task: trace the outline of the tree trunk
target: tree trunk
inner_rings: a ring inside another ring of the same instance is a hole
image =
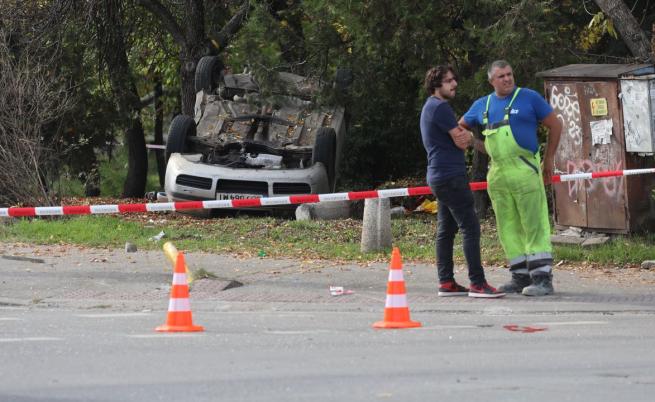
[[[186,0],[186,13],[183,27],[182,28],[185,40],[181,50],[181,77],[183,114],[193,117],[194,115],[195,97],[196,93],[195,88],[195,73],[197,64],[201,57],[210,54],[212,47],[208,45],[206,30],[204,5],[204,1],[192,0]]]
[[[182,113],[190,116],[194,116],[195,94],[195,72],[197,63],[202,56],[217,54],[226,47],[233,36],[244,24],[251,6],[249,0],[244,0],[227,24],[210,40],[206,30],[204,0],[185,0],[183,22],[183,27],[178,22],[178,18],[158,0],[138,0],[137,2],[151,13],[171,35],[180,48],[181,76],[181,99]]]
[[[128,148],[128,170],[123,189],[122,197],[133,198],[140,198],[144,196],[146,186],[148,166],[147,155],[144,132],[140,117],[138,116],[131,120],[131,126],[126,131],[126,144]]]
[[[146,179],[148,172],[148,154],[146,150],[146,142],[141,123],[141,102],[130,69],[124,32],[122,2],[118,0],[104,0],[100,4],[94,16],[98,30],[98,46],[107,66],[112,90],[126,129],[125,134],[125,141],[128,151],[128,157],[127,176],[123,185],[123,192],[122,197],[144,197],[146,186]]]
[[[140,116],[141,104],[130,69],[128,60],[123,21],[122,2],[118,0],[104,0],[100,5],[94,16],[98,30],[99,48],[107,65],[109,78],[119,111],[124,120],[124,126],[127,127],[125,134],[125,141],[128,148],[128,170],[123,189],[122,197],[138,198],[143,197],[145,192],[147,173],[147,151],[145,145],[145,138]]]
[[[594,0],[604,14],[610,17],[614,24],[614,26],[619,33],[632,54],[642,62],[655,62],[655,58],[651,52],[646,32],[642,29],[626,4],[621,0]]]
[[[181,81],[181,95],[182,113],[192,117],[194,116],[195,96],[196,95],[195,88],[195,71],[197,63],[201,56],[195,56],[192,54],[193,50],[191,47],[183,50],[181,57],[181,69],[180,73]]]
[[[154,133],[154,143],[158,145],[163,145],[163,103],[161,99],[162,91],[162,84],[161,77],[158,77],[155,89],[154,106],[155,110]],[[165,175],[166,167],[165,154],[164,150],[157,149],[155,151],[160,187],[164,188]]]

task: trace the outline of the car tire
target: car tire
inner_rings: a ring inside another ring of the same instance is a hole
[[[328,179],[328,183],[330,191],[335,191],[335,177],[336,155],[336,131],[332,128],[322,127],[318,129],[312,153],[312,164],[320,162],[325,166]]]
[[[184,153],[189,151],[188,137],[196,135],[196,127],[194,119],[185,115],[177,115],[172,121],[169,127],[169,129],[166,146],[166,162],[172,153]]]
[[[196,67],[194,84],[196,93],[202,90],[209,94],[209,93],[214,93],[214,89],[218,88],[219,84],[222,79],[222,71],[224,67],[219,57],[213,56],[204,56],[199,61]]]

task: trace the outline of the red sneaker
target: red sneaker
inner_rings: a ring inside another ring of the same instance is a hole
[[[468,289],[458,284],[454,281],[440,283],[438,291],[438,296],[442,297],[459,296],[465,296],[470,293]]]
[[[506,295],[505,293],[499,291],[488,284],[485,281],[482,285],[477,285],[471,284],[468,294],[469,297],[482,298],[497,298],[502,297]]]

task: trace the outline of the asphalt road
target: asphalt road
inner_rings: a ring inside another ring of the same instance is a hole
[[[125,253],[121,250],[88,250],[72,248],[1,245],[0,250],[0,357],[0,401],[338,401],[475,399],[499,401],[616,401],[651,401],[655,390],[655,292],[651,289],[655,273],[648,271],[618,273],[609,267],[605,273],[561,269],[556,275],[557,295],[537,300],[515,295],[498,300],[436,297],[433,267],[406,263],[404,269],[412,318],[423,323],[421,328],[405,330],[373,330],[370,324],[382,318],[388,267],[384,263],[367,266],[330,264],[325,262],[235,258],[206,254],[188,255],[190,269],[203,268],[216,274],[220,279],[195,281],[190,289],[194,323],[205,327],[205,332],[192,334],[158,334],[153,329],[165,322],[172,269],[160,252]],[[506,271],[500,268],[487,269],[488,279],[495,284],[505,279]],[[341,285],[355,293],[336,297],[329,294],[328,285]],[[244,286],[220,290],[236,280]],[[457,276],[464,282],[465,273],[460,268]]]

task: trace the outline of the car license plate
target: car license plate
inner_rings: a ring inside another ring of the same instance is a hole
[[[216,196],[217,200],[235,200],[240,199],[257,198],[261,198],[261,195],[255,194],[247,194],[227,193],[217,193]]]

